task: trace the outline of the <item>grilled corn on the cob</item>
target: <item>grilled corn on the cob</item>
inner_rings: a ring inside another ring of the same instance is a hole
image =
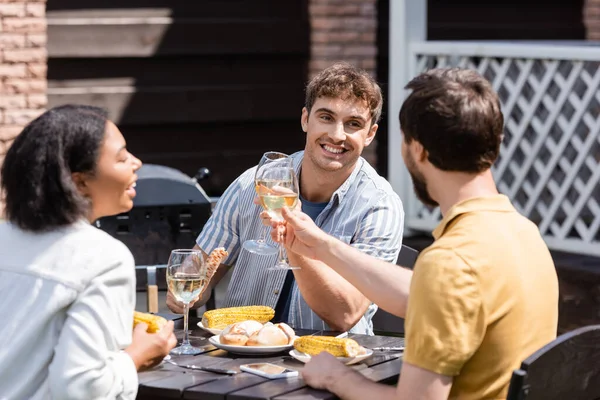
[[[135,311],[134,314],[134,322],[133,326],[135,327],[138,323],[145,323],[148,325],[147,332],[150,333],[155,333],[161,330],[163,326],[167,324],[167,320],[161,316]]]
[[[336,357],[353,357],[364,353],[365,349],[356,342],[355,340],[347,338],[339,338],[324,336],[304,336],[296,339],[294,343],[294,347],[297,351],[305,353],[312,356],[324,351],[329,353]]]
[[[232,307],[206,311],[203,315],[202,320],[203,326],[208,328],[221,329],[234,323],[249,320],[254,320],[263,323],[270,321],[274,316],[275,313],[273,308],[266,306],[244,306],[242,307]]]

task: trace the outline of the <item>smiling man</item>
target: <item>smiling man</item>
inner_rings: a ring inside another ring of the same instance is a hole
[[[395,262],[401,245],[404,214],[400,200],[386,180],[378,174],[361,156],[363,149],[371,144],[376,134],[382,107],[381,91],[375,80],[365,72],[345,63],[337,63],[318,74],[307,84],[305,105],[301,115],[301,126],[306,135],[306,149],[291,156],[299,179],[301,208],[320,228],[356,249],[385,261]],[[241,249],[243,241],[258,238],[262,227],[260,216],[262,209],[253,204],[255,167],[245,172],[230,185],[217,204],[213,214],[197,239],[197,247],[207,253],[213,248],[223,247],[231,254],[218,269],[210,284],[213,288],[231,267],[235,265],[224,306],[267,305],[276,309],[275,320],[287,322],[295,328],[347,330],[358,333],[372,333],[371,319],[377,308],[360,292],[332,269],[321,262],[288,251],[289,263],[301,269],[290,271],[268,271],[267,268],[275,264],[277,256],[260,256]],[[170,295],[167,303],[174,312],[180,312],[182,308]],[[195,303],[196,308],[208,300],[208,295]]]

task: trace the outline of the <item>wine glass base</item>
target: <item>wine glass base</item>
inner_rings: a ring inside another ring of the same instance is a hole
[[[180,346],[175,348],[170,351],[170,354],[175,355],[195,355],[203,353],[204,351],[203,349],[199,348],[189,345],[182,345]]]
[[[275,255],[278,251],[277,247],[275,247],[264,242],[259,241],[255,240],[248,240],[243,243],[243,248],[248,251],[255,254],[266,255]]]
[[[298,270],[302,268],[298,266],[292,266],[288,264],[285,264],[279,263],[267,268],[267,270],[271,271],[288,270]]]

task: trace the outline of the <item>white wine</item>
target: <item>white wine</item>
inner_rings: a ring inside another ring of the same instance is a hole
[[[167,276],[168,285],[169,289],[178,301],[185,303],[189,303],[195,299],[201,292],[208,282],[207,279],[196,274],[177,273],[172,276]]]
[[[276,187],[285,188],[290,188],[294,185],[291,179],[284,179],[286,180],[278,179],[255,179],[255,188],[257,195],[272,193]]]
[[[278,195],[274,195],[268,194],[260,196],[261,202],[264,208],[268,211],[272,218],[276,218],[281,219],[281,209],[285,206],[291,209],[295,208],[298,198],[298,194],[294,193],[288,193],[290,194]]]

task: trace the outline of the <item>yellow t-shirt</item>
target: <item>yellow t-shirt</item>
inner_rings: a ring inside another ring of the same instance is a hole
[[[416,263],[411,284],[406,321],[406,341],[405,362],[436,373],[455,377],[449,399],[505,399],[512,371],[526,358],[556,337],[558,318],[558,281],[552,258],[535,225],[516,211],[505,195],[469,199],[452,207],[433,233],[435,242],[421,253]]]

